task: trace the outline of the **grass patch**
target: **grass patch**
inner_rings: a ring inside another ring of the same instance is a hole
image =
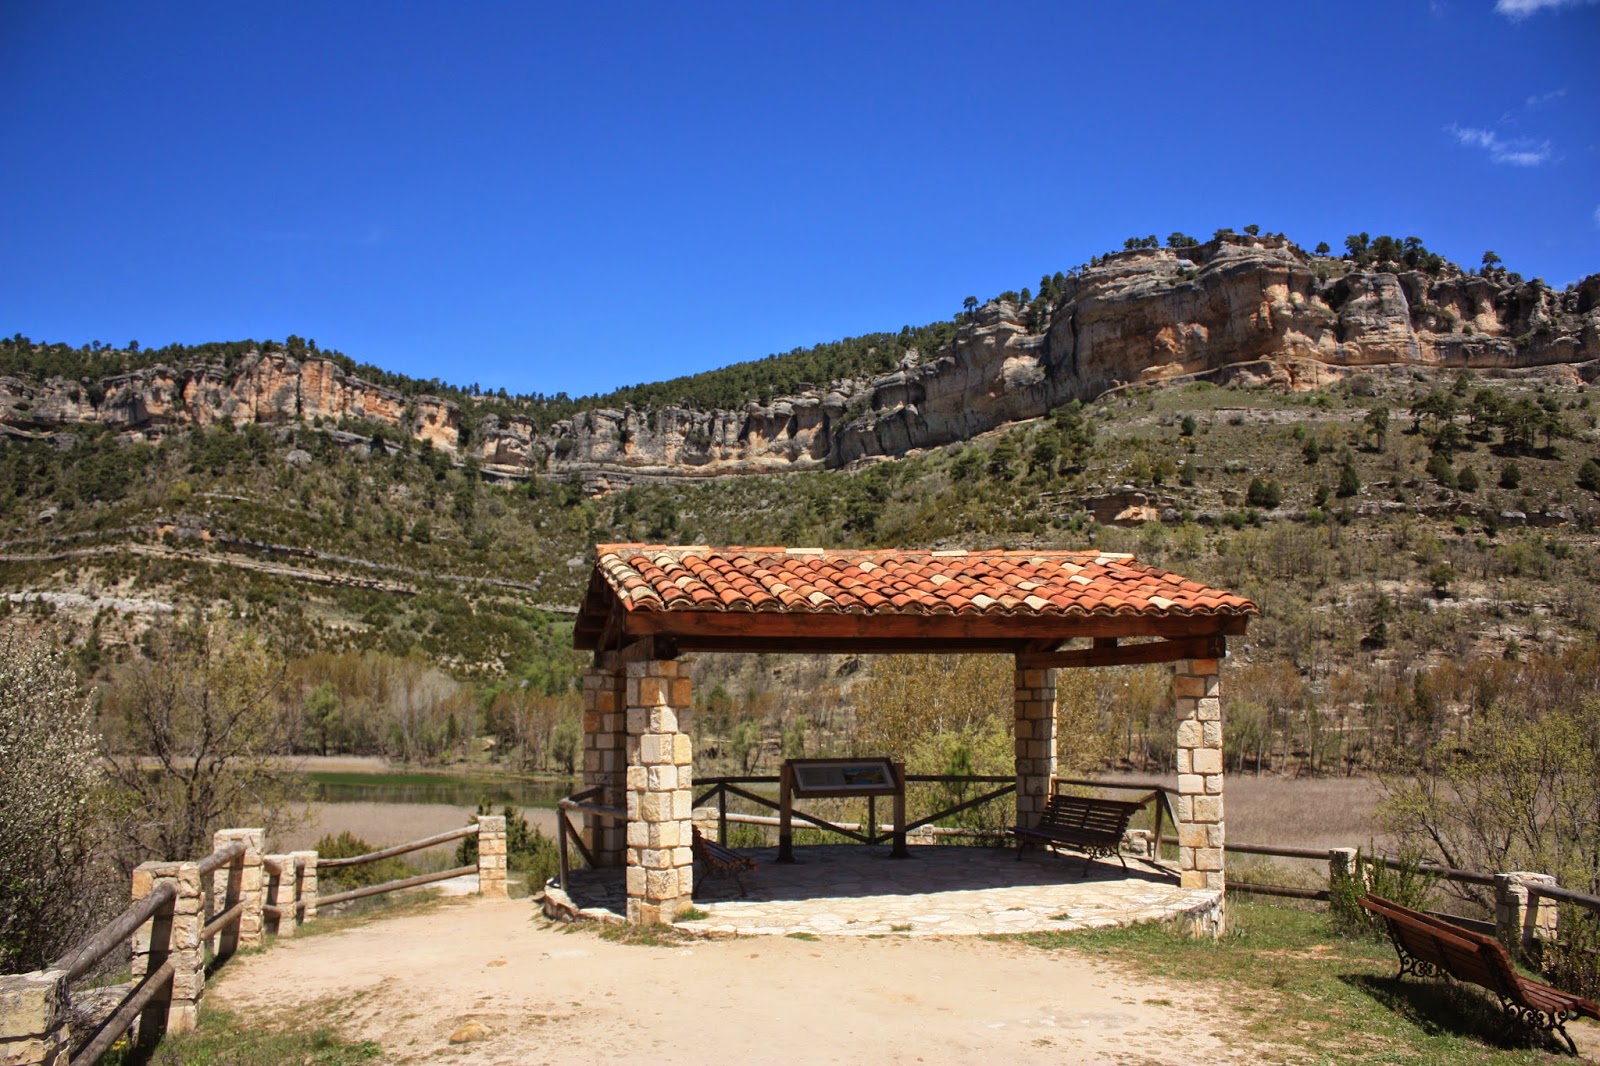
[[[805,941],[819,941],[821,938],[815,934],[803,931],[799,931],[785,934],[787,938]]]
[[[1478,989],[1412,979],[1395,983],[1396,959],[1388,944],[1334,937],[1325,912],[1234,898],[1229,903],[1229,934],[1218,940],[1192,937],[1170,925],[1153,923],[1117,929],[1015,934],[990,939],[1024,943],[1043,950],[1067,949],[1111,960],[1130,969],[1174,982],[1203,981],[1221,985],[1237,1016],[1226,1028],[1254,1040],[1299,1047],[1312,1061],[1347,1064],[1407,1064],[1413,1066],[1570,1062],[1539,1037],[1509,1031],[1492,999]]]
[[[105,1066],[126,1066],[143,1061],[153,1066],[210,1066],[215,1063],[230,1066],[280,1066],[285,1062],[306,1066],[345,1066],[383,1061],[384,1053],[380,1045],[371,1041],[352,1042],[341,1039],[328,1027],[307,1028],[302,1024],[285,1028],[250,1023],[227,1011],[205,1010],[198,1029],[187,1034],[165,1037],[147,1060],[129,1049],[116,1049],[103,1060]]]
[[[675,920],[678,922],[689,922],[705,920],[709,917],[709,913],[697,907],[690,905],[679,910]]]
[[[891,932],[900,933],[907,933],[911,931],[913,927],[911,923],[905,923],[903,924],[892,924],[890,927]]]
[[[598,933],[601,939],[614,943],[646,947],[677,946],[693,939],[691,934],[660,923],[641,925],[608,923],[601,926]]]

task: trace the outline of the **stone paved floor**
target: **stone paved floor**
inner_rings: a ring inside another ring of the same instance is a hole
[[[776,864],[774,848],[744,851],[757,862],[757,871],[744,877],[750,894],[741,899],[732,880],[706,879],[698,867],[696,906],[710,916],[682,925],[703,933],[855,935],[906,933],[913,935],[951,935],[1068,930],[1130,924],[1207,911],[1216,902],[1217,890],[1181,890],[1171,869],[1130,857],[1126,872],[1114,860],[1092,862],[1087,876],[1079,877],[1083,860],[1030,849],[1019,862],[1011,849],[912,845],[910,859],[891,860],[886,846],[828,845],[796,848],[796,864]],[[569,892],[574,904],[594,916],[614,920],[626,912],[621,870],[581,870],[573,873]]]

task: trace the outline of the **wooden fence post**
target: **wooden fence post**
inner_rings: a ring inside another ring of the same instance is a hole
[[[10,1066],[54,1066],[68,1062],[69,1035],[64,1008],[68,992],[65,970],[48,970],[12,975],[0,975],[0,1062]]]

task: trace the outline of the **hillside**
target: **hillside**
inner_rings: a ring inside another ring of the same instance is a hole
[[[654,465],[644,449],[673,419],[733,416],[675,406],[635,412],[634,451],[602,456],[589,446],[604,409],[581,413],[540,432],[561,434],[533,478],[509,478],[448,432],[453,417],[480,419],[468,441],[489,442],[485,411],[365,382],[328,359],[241,350],[216,372],[133,369],[100,389],[14,377],[0,450],[0,610],[56,627],[91,675],[106,679],[151,624],[196,612],[261,629],[296,666],[286,706],[297,709],[319,683],[359,688],[353,656],[442,667],[459,685],[434,704],[428,744],[394,741],[380,718],[335,738],[335,746],[440,759],[474,733],[495,736],[496,752],[525,766],[559,763],[554,731],[575,713],[569,623],[598,540],[816,545],[1112,548],[1244,592],[1264,607],[1247,640],[1233,642],[1230,764],[1327,770],[1370,767],[1384,741],[1437,738],[1484,663],[1592,650],[1600,621],[1600,441],[1593,398],[1600,275],[1566,292],[1435,266],[1425,292],[1460,318],[1449,334],[1423,327],[1411,289],[1421,278],[1303,254],[1274,238],[1221,238],[1199,248],[1135,249],[1092,264],[1041,304],[1002,299],[963,313],[945,348],[870,381],[852,431],[773,431],[797,459]],[[756,760],[790,742],[824,748],[849,724],[846,694],[859,663],[711,656],[696,666],[711,733],[754,720]],[[1117,681],[1100,699],[1124,733],[1123,756],[1160,765],[1167,739],[1136,686]],[[1318,295],[1341,286],[1379,296],[1346,298],[1326,331],[1288,328],[1326,315],[1292,299],[1302,279]],[[1167,307],[1165,323],[1201,321],[1210,342],[1132,315]],[[545,699],[534,722],[506,717],[521,693]],[[1408,332],[1361,327],[1402,306]],[[784,409],[776,402],[743,413],[745,427]],[[848,441],[878,443],[835,470]],[[1281,262],[1286,290],[1265,283]],[[688,477],[703,468],[749,477]]]

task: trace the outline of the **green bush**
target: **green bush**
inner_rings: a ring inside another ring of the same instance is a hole
[[[324,894],[372,885],[413,876],[417,871],[398,856],[352,866],[336,868],[323,873],[319,870],[319,892]],[[319,861],[330,859],[355,857],[377,850],[372,844],[348,831],[344,831],[337,835],[324,835],[315,846]]]
[[[525,817],[514,807],[508,805],[501,810],[506,822],[507,844],[507,867],[510,872],[523,876],[530,888],[540,888],[559,872],[559,853],[557,844],[544,835],[537,826],[531,826]],[[456,851],[456,865],[461,866],[476,864],[478,857],[478,837],[474,834],[461,839]],[[492,806],[486,801],[480,801],[476,813],[481,816],[492,814]]]
[[[1382,939],[1386,936],[1382,920],[1363,909],[1359,902],[1370,893],[1411,909],[1424,910],[1437,878],[1423,870],[1418,855],[1406,854],[1401,855],[1399,869],[1391,869],[1380,859],[1368,859],[1374,850],[1370,845],[1367,853],[1357,852],[1352,870],[1331,880],[1329,897],[1329,918],[1333,933],[1344,937]]]
[[[1560,939],[1554,942],[1546,942],[1543,947],[1542,968],[1547,980],[1558,987],[1577,995],[1592,999],[1600,998],[1600,916],[1572,905],[1562,904],[1558,924]]]

